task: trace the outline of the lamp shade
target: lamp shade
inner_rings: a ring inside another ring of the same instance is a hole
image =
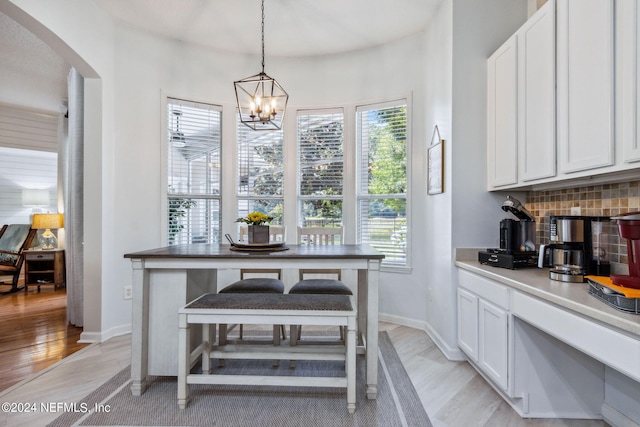
[[[63,214],[54,214],[49,213],[45,214],[34,214],[32,222],[32,228],[37,229],[58,229],[64,227],[64,221]]]

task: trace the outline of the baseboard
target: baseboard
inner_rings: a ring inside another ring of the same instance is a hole
[[[605,402],[601,406],[602,419],[606,422],[612,426],[617,427],[640,427],[640,425],[629,418],[615,409]]]
[[[405,326],[424,331],[436,345],[438,348],[449,361],[463,361],[467,360],[466,355],[457,347],[452,347],[447,344],[438,333],[425,322],[404,317],[385,314],[379,314],[379,320],[400,325]]]
[[[127,324],[114,327],[102,332],[82,332],[80,336],[79,343],[99,343],[104,342],[112,337],[119,336],[131,333],[132,329],[132,324]]]

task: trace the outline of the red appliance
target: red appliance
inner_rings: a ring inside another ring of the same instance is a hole
[[[629,275],[624,275],[612,274],[611,278],[614,284],[630,288],[640,289],[640,212],[636,212],[626,214],[613,218],[617,220],[619,232],[621,237],[627,239],[628,266],[629,268]]]

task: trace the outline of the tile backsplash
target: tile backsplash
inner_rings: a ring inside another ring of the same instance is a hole
[[[531,191],[527,193],[525,206],[536,218],[536,230],[537,244],[544,244],[549,243],[549,219],[551,215],[573,215],[572,208],[580,208],[580,215],[612,217],[623,213],[640,211],[640,180],[621,183],[607,184],[543,191]],[[626,240],[619,237],[616,222],[612,221],[603,224],[609,235],[608,250],[610,262],[627,264],[627,255]]]

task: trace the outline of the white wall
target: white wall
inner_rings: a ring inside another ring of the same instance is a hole
[[[498,247],[498,225],[503,213],[500,208],[505,195],[488,193],[486,187],[486,58],[526,20],[526,1],[494,0],[479,2],[472,0],[445,0],[429,25],[426,36],[427,120],[428,124],[426,139],[430,141],[432,128],[437,124],[445,143],[445,193],[428,196],[425,203],[428,221],[425,237],[428,243],[424,257],[426,267],[424,284],[427,297],[426,329],[447,356],[454,359],[463,357],[456,345],[456,269],[454,265],[454,252],[456,247]]]
[[[0,146],[0,226],[6,224],[30,224],[34,207],[39,212],[56,212],[57,158],[57,153],[9,148]],[[46,191],[49,195],[48,204],[35,207],[23,205],[23,189],[36,189]]]

